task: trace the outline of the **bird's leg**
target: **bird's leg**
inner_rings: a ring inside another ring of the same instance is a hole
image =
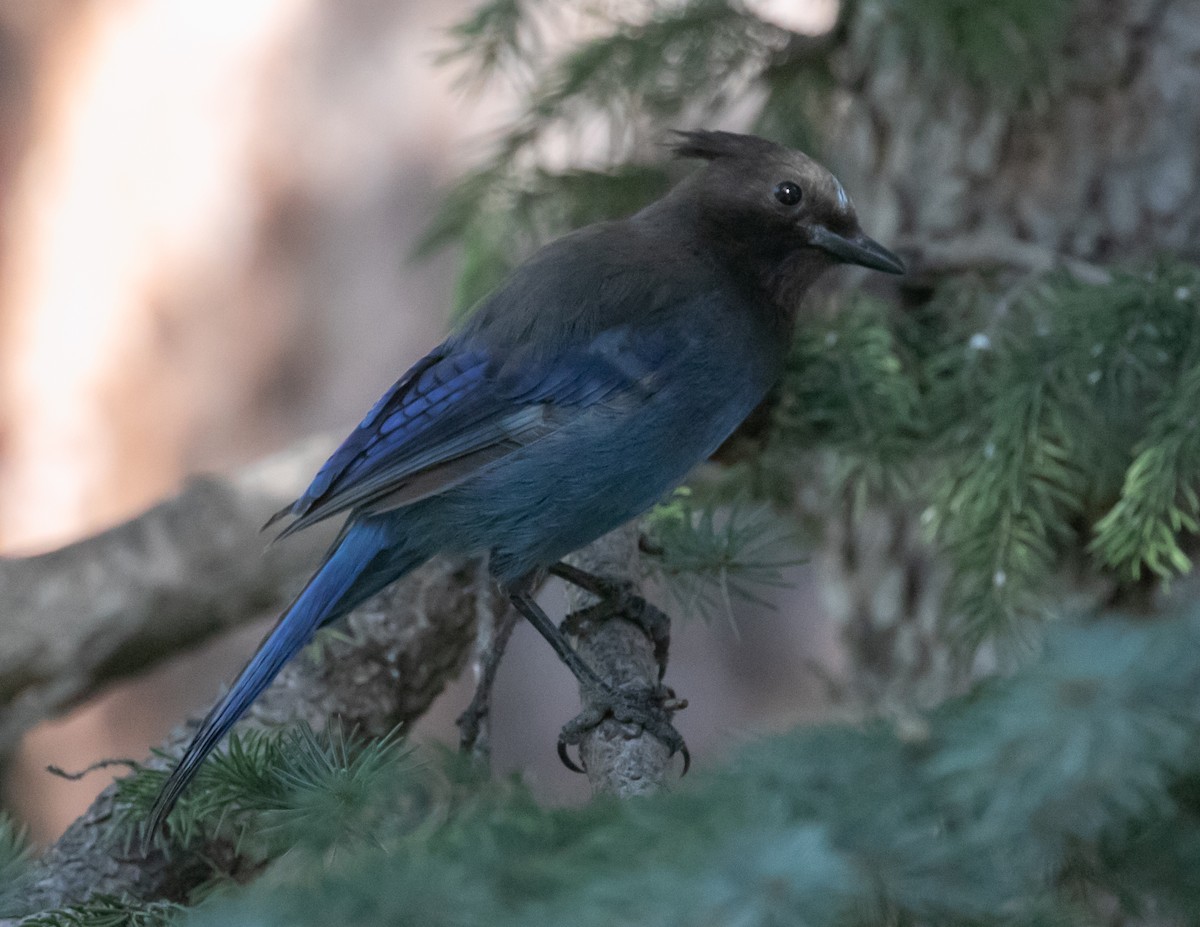
[[[518,613],[506,607],[491,619],[489,630],[480,629],[481,638],[485,635],[491,639],[480,641],[478,657],[478,680],[472,701],[455,722],[460,730],[460,751],[469,754],[486,766],[490,752],[489,723],[491,699],[496,673],[518,618]]]
[[[672,713],[686,707],[686,701],[678,700],[672,690],[660,684],[650,688],[607,690],[604,698],[585,699],[588,708],[564,727],[559,739],[559,754],[565,765],[574,770],[581,769],[569,756],[567,746],[580,744],[585,735],[611,717],[619,723],[639,726],[662,742],[672,755],[678,751],[684,756],[684,775],[690,765],[690,754],[684,741],[671,723]],[[653,644],[658,678],[660,682],[665,672],[669,647],[669,617],[633,591],[631,586],[613,582],[566,563],[558,563],[550,568],[550,572],[596,596],[601,601],[568,614],[561,629],[571,636],[594,638],[588,629],[595,629],[614,618],[622,618],[639,628]]]
[[[611,688],[582,659],[568,641],[562,631],[558,628],[529,594],[525,592],[509,592],[509,597],[514,606],[538,631],[546,640],[579,681],[583,685],[601,692],[611,692]]]
[[[567,616],[567,621],[576,624],[600,620],[606,617],[620,617],[632,622],[643,630],[654,645],[660,680],[665,673],[669,656],[670,620],[667,615],[634,592],[628,583],[617,583],[560,561],[549,568],[550,573],[596,596],[600,601],[594,605],[576,611]]]

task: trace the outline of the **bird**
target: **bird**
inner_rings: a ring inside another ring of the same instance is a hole
[[[274,518],[292,517],[280,538],[335,516],[346,516],[341,532],[308,583],[287,608],[233,684],[208,713],[162,787],[145,823],[155,834],[210,752],[284,666],[316,632],[438,553],[487,554],[489,571],[520,613],[530,620],[577,673],[586,670],[532,598],[533,579],[574,551],[649,509],[715,451],[761,401],[780,377],[803,295],[824,270],[846,263],[897,275],[905,272],[901,259],[863,232],[849,197],[835,176],[809,156],[757,136],[695,129],[674,134],[673,155],[703,162],[659,199],[629,217],[585,226],[542,247],[476,306],[462,325],[389,388],[318,472],[303,494]]]

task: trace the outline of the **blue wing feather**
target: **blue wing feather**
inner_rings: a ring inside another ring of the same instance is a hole
[[[280,534],[281,538],[333,515],[385,499],[401,505],[470,477],[471,466],[448,466],[467,459],[482,466],[550,432],[575,411],[632,389],[653,390],[649,373],[660,366],[665,345],[659,338],[633,346],[627,328],[604,333],[586,346],[540,357],[528,352],[505,350],[502,365],[486,349],[451,339],[422,359],[388,390],[320,470],[303,495],[271,520],[290,515],[297,519]],[[420,496],[398,492],[420,475]],[[439,468],[446,480],[440,484],[437,478]]]

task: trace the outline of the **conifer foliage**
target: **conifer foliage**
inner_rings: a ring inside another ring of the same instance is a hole
[[[249,856],[271,861],[264,875],[247,887],[210,887],[195,908],[164,904],[121,908],[112,897],[40,916],[37,924],[513,924],[734,924],[940,923],[1087,924],[1093,894],[1118,891],[1130,910],[1183,918],[1200,903],[1193,867],[1200,840],[1200,772],[1193,749],[1200,732],[1200,610],[1147,625],[1112,617],[1099,623],[1053,628],[1039,660],[931,712],[923,729],[898,732],[885,722],[803,729],[754,744],[727,768],[705,772],[682,789],[648,799],[598,801],[582,809],[546,809],[517,784],[484,781],[450,754],[417,763],[393,742],[359,743],[339,732],[318,736],[306,730],[237,737],[227,758],[212,765],[202,789],[220,792],[229,810],[194,826],[224,828]],[[127,780],[128,834],[151,802],[162,772],[148,770]],[[205,798],[181,809],[181,820],[191,822]]]

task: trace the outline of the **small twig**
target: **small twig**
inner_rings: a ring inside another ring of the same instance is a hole
[[[91,773],[116,766],[136,769],[139,765],[136,761],[129,759],[106,759],[91,764],[78,772],[70,773],[55,765],[48,765],[44,768],[50,774],[69,781],[80,781]]]

